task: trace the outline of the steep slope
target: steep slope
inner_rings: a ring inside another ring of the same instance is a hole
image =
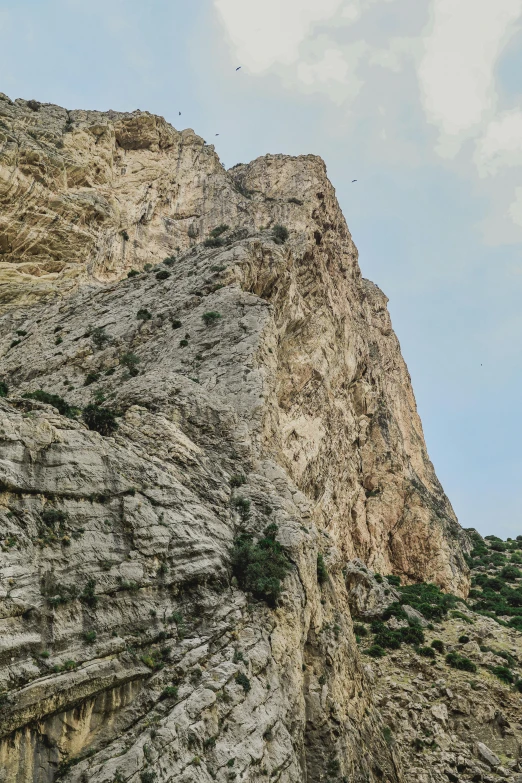
[[[461,549],[469,546],[429,462],[408,374],[379,288],[361,278],[356,251],[320,158],[268,156],[225,173],[211,148],[187,130],[180,134],[152,115],[78,112],[3,100],[3,123],[19,140],[2,146],[4,278],[8,306],[0,322],[2,374],[10,394],[0,402],[1,454],[2,617],[0,751],[8,781],[52,781],[58,773],[67,781],[257,780],[265,774],[280,782],[403,779],[400,757],[384,738],[354,637],[345,583],[346,565],[354,557],[406,581],[430,580],[461,596],[468,592],[468,571]],[[272,523],[292,565],[275,609],[245,594],[231,577],[230,558],[235,536],[246,531],[257,537]],[[117,413],[118,430],[102,435],[87,428],[80,412],[92,404]],[[89,205],[101,198],[118,205],[105,223],[90,217]],[[42,166],[41,178],[24,163],[33,147],[24,147],[29,124]],[[66,399],[61,411],[25,394],[39,390]],[[144,190],[158,189],[165,187],[143,220]],[[129,184],[113,161],[123,155],[135,179]],[[287,242],[274,242],[273,225],[284,224],[290,232]],[[129,266],[141,268],[145,262],[158,265],[123,281]],[[63,124],[62,148],[45,135]],[[102,150],[108,161],[104,181],[96,181]],[[65,201],[77,211],[58,215],[54,203]],[[224,220],[230,226],[205,242],[201,241]],[[83,179],[67,182],[80,158]],[[318,553],[324,557],[327,571],[317,569]],[[61,173],[50,177],[51,157]]]
[[[349,599],[356,622],[354,627],[361,650],[369,656],[375,688],[373,698],[380,712],[388,741],[402,757],[407,774],[412,780],[491,781],[510,780],[519,783],[522,778],[522,712],[521,707],[522,675],[522,572],[519,567],[522,562],[522,537],[504,542],[492,535],[485,541],[475,531],[470,531],[475,546],[470,559],[475,587],[466,603],[439,594],[426,586],[398,588],[355,562],[350,568]],[[407,625],[415,618],[417,626]]]

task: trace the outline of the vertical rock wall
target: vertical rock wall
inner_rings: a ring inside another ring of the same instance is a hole
[[[355,645],[343,571],[352,557],[409,580],[430,580],[463,596],[468,575],[461,552],[466,542],[429,462],[408,374],[379,288],[361,278],[355,248],[319,157],[268,156],[224,172],[212,149],[188,131],[179,133],[153,115],[80,112],[4,99],[0,103],[1,281],[5,305],[0,327],[0,355],[8,396],[0,401],[0,639],[0,751],[8,782],[42,783],[59,778],[70,782],[241,781],[393,781],[405,778],[398,752],[387,741],[372,701],[372,683]],[[292,565],[276,609],[245,595],[231,578],[230,553],[238,532],[259,536],[272,523]],[[118,430],[105,437],[86,428],[80,410],[99,400],[117,412]],[[22,395],[41,388],[79,411],[75,415]],[[278,222],[290,230],[287,243],[275,244],[271,230]],[[146,263],[160,265],[126,280],[128,268],[142,269]],[[318,581],[317,555],[326,562],[327,578]],[[217,241],[208,232],[226,223]]]

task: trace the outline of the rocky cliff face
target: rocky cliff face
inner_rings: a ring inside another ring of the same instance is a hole
[[[468,545],[428,459],[408,373],[379,288],[361,278],[356,250],[319,157],[267,156],[225,172],[213,150],[191,131],[179,132],[152,115],[68,111],[1,97],[0,103],[0,279],[4,293],[0,345],[3,379],[9,394],[0,401],[1,670],[0,751],[6,781],[229,781],[409,780],[397,749],[387,742],[354,638],[346,583],[348,562],[358,557],[376,570],[410,581],[431,581],[458,595],[466,595],[469,575],[461,550]],[[292,566],[275,609],[245,593],[231,576],[230,561],[234,538],[243,531],[257,537],[272,523]],[[116,412],[117,430],[100,434],[85,425],[87,406]],[[276,223],[289,229],[287,241],[274,242]],[[39,389],[58,398],[27,398]],[[318,579],[318,554],[327,564]],[[227,226],[209,241],[210,231]]]

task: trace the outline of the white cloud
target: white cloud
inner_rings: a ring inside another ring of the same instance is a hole
[[[332,101],[339,104],[343,103],[348,97],[354,98],[359,92],[364,83],[357,76],[357,66],[368,48],[364,42],[359,42],[346,48],[342,51],[335,48],[325,48],[322,57],[315,62],[301,62],[297,67],[297,77],[305,88],[311,91],[318,91],[328,94]]]
[[[425,112],[429,120],[439,127],[440,135],[437,151],[443,156],[451,157],[456,154],[465,138],[474,133],[493,113],[496,101],[496,94],[494,82],[494,67],[497,59],[514,27],[514,23],[522,13],[522,0],[433,0],[433,10],[429,33],[424,38],[424,54],[419,67],[419,78]]]
[[[299,57],[299,46],[305,40],[314,24],[327,20],[332,17],[343,4],[343,0],[262,0],[214,0],[215,6],[219,11],[234,46],[238,62],[253,72],[262,72],[276,63],[289,64],[295,63]]]
[[[306,84],[310,85],[314,83],[332,80],[341,82],[345,81],[348,74],[348,64],[341,51],[337,49],[327,49],[324,53],[322,59],[315,63],[311,64],[303,62],[299,64],[298,69],[299,78]]]
[[[409,37],[398,37],[390,39],[388,48],[373,49],[369,57],[369,63],[373,65],[377,65],[395,72],[399,72],[407,62],[413,60],[419,48],[419,44],[418,39]]]
[[[522,110],[512,110],[504,113],[489,123],[482,137],[477,143],[475,154],[475,163],[481,176],[494,175],[502,168],[522,165]]]
[[[511,218],[514,223],[519,226],[522,226],[522,187],[517,187],[515,190],[515,200],[511,204],[508,211]]]
[[[361,14],[361,8],[359,2],[349,2],[342,10],[341,17],[347,19],[351,22],[353,22],[359,18]]]

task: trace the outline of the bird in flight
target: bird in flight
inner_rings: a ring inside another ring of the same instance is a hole
[[[351,181],[353,182],[351,183],[356,182],[358,181],[355,179]]]
[[[240,66],[236,68],[236,72],[241,69],[241,66]]]
[[[217,133],[216,132],[215,136],[219,136],[221,134]]]
[[[179,116],[181,116],[181,112],[179,110]]]

